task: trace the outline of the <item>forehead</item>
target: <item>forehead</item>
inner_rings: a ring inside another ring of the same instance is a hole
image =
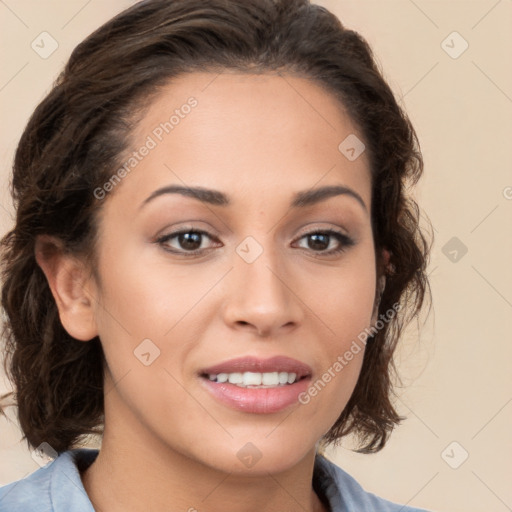
[[[333,184],[343,184],[356,189],[369,206],[371,182],[367,157],[365,151],[355,160],[348,159],[339,145],[348,138],[362,138],[343,106],[334,96],[312,81],[285,74],[253,74],[225,71],[221,73],[189,73],[172,80],[156,96],[135,128],[131,151],[138,152],[146,145],[149,149],[130,164],[129,174],[122,182],[123,195],[130,202],[138,201],[141,195],[148,195],[156,188],[167,184],[194,185],[223,190],[232,197],[242,193],[270,199],[272,193],[280,192],[284,200],[297,190]]]

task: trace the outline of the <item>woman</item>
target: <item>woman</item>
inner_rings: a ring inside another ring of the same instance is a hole
[[[322,448],[352,433],[360,440],[360,452],[378,452],[401,419],[392,405],[392,356],[403,325],[419,312],[428,288],[425,271],[428,247],[418,224],[418,209],[404,189],[419,178],[423,168],[414,130],[375,65],[369,47],[358,34],[344,28],[330,12],[305,0],[151,0],[140,2],[105,24],[76,48],[52,91],[36,109],[19,143],[14,163],[13,194],[17,210],[16,226],[3,238],[3,303],[8,371],[14,384],[20,424],[29,444],[53,461],[30,476],[0,489],[0,511],[203,510],[272,511],[412,510],[367,493],[353,478],[322,456]],[[101,451],[76,448],[85,434],[102,432]]]

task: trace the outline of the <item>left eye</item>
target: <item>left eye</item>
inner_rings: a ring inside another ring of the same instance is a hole
[[[306,249],[310,249],[317,253],[326,254],[332,254],[340,252],[353,245],[353,241],[349,237],[342,233],[332,230],[328,230],[324,231],[317,231],[305,234],[298,240],[306,240]],[[333,244],[335,248],[331,248]]]

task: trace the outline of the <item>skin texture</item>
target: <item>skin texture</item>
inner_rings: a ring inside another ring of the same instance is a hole
[[[133,150],[140,148],[156,127],[192,96],[199,102],[102,201],[99,231],[97,282],[79,260],[58,252],[36,252],[59,306],[61,322],[71,335],[85,342],[99,334],[106,357],[105,380],[105,431],[100,456],[82,476],[87,493],[98,510],[118,511],[147,510],[269,511],[324,510],[311,486],[316,442],[329,430],[349,400],[361,368],[363,350],[306,405],[295,404],[275,414],[251,414],[226,407],[208,393],[197,371],[235,357],[250,355],[265,358],[283,354],[311,365],[315,382],[372,322],[376,287],[375,258],[370,215],[371,179],[366,153],[351,162],[337,149],[341,141],[357,131],[335,98],[310,81],[288,75],[224,73],[192,73],[180,77],[165,87],[136,127]],[[230,196],[231,206],[216,206],[176,194],[164,194],[141,206],[155,190],[172,184],[213,188]],[[348,194],[337,195],[310,207],[292,209],[289,204],[295,192],[328,185],[344,185],[360,195],[366,207]],[[177,238],[158,244],[158,237],[189,228],[207,231],[212,238],[204,236],[197,244],[204,252],[189,257]],[[327,249],[317,249],[306,232],[335,229],[353,239],[354,244],[330,256],[321,253],[342,245],[332,236]],[[235,250],[247,236],[253,237],[264,252],[253,262],[248,264]],[[133,352],[148,337],[161,353],[148,367],[141,363]],[[248,469],[236,455],[249,441],[258,448],[262,459]],[[174,255],[165,248],[182,252]]]

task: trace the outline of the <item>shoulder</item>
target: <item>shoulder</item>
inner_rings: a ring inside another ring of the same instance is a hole
[[[96,458],[98,451],[86,449],[64,451],[53,461],[24,478],[0,488],[0,512],[23,512],[29,510],[33,512],[95,512],[82,484],[77,464],[89,465]]]
[[[332,512],[339,512],[347,510],[372,510],[380,512],[428,512],[428,511],[394,503],[384,499],[364,490],[360,484],[351,476],[339,467],[322,455],[317,454],[315,461],[314,475],[313,484],[316,492],[323,495],[327,500],[331,508]]]

